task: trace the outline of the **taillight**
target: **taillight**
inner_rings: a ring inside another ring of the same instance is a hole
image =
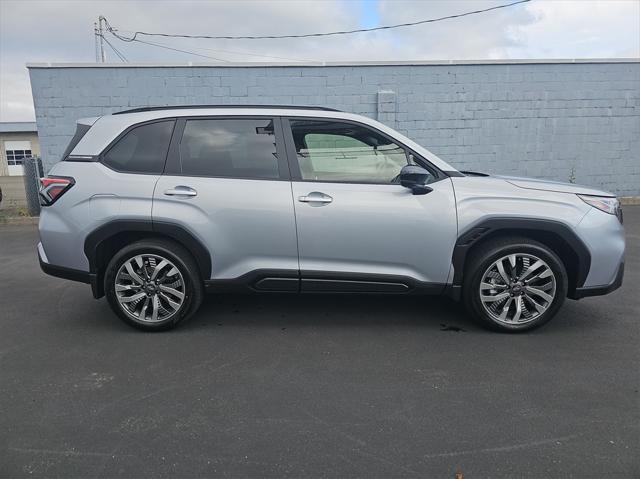
[[[70,177],[57,177],[45,177],[40,179],[41,187],[39,193],[41,206],[49,206],[51,205],[75,184],[75,180]]]

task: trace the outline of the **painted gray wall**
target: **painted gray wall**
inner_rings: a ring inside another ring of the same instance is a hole
[[[412,138],[458,168],[576,182],[627,195],[640,195],[640,62],[592,61],[576,63],[468,63],[306,66],[157,66],[29,65],[42,156],[48,168],[59,159],[74,131],[76,118],[100,115],[130,107],[181,104],[292,104],[328,106],[376,118]]]

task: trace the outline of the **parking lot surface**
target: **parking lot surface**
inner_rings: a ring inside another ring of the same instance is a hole
[[[506,335],[483,331],[468,320],[462,307],[444,298],[387,296],[330,296],[312,295],[210,296],[195,318],[174,331],[152,335],[131,329],[113,315],[105,300],[93,300],[88,286],[45,276],[39,269],[36,253],[37,229],[32,226],[2,226],[0,234],[0,477],[136,477],[382,477],[453,478],[458,471],[467,478],[640,478],[640,394],[640,207],[626,207],[627,249],[624,287],[608,296],[567,302],[557,317],[545,327],[525,335]]]

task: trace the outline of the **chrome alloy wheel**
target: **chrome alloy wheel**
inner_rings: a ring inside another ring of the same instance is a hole
[[[122,309],[135,320],[153,323],[165,321],[174,315],[181,307],[185,299],[185,283],[182,275],[178,269],[171,261],[157,254],[140,254],[126,260],[117,272],[115,280],[115,291],[117,299]]]
[[[525,324],[534,320],[542,314],[552,305],[556,292],[556,279],[554,273],[546,262],[534,255],[517,253],[504,256],[491,264],[483,274],[479,289],[481,303],[488,314],[495,320],[504,324],[515,325]]]

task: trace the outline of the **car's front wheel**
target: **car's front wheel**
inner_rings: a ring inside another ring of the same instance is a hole
[[[567,288],[567,274],[563,263],[553,251],[543,244],[526,238],[513,237],[497,239],[482,246],[472,254],[470,265],[465,271],[465,278],[463,288],[463,296],[466,307],[482,324],[496,330],[507,332],[519,332],[533,329],[546,323],[555,315],[565,299]]]
[[[190,254],[181,246],[169,241],[157,239],[140,240],[125,247],[116,254],[109,263],[105,275],[105,292],[111,307],[118,316],[131,326],[148,331],[156,331],[170,329],[194,313],[201,304],[203,296],[203,288],[196,263]]]

